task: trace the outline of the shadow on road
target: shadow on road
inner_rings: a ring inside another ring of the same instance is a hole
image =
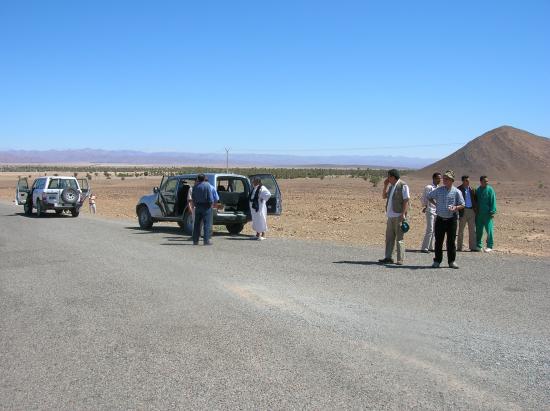
[[[51,212],[45,212],[39,217],[34,212],[32,215],[28,215],[23,212],[17,212],[19,213],[7,214],[3,216],[18,216],[27,218],[72,218],[72,215],[64,213],[59,214]]]
[[[143,229],[138,226],[128,226],[124,229],[136,231],[137,234],[154,234],[158,233],[167,234],[175,234],[185,237],[189,238],[189,235],[185,234],[182,229],[178,227],[168,226],[157,226],[153,228],[149,229]],[[215,231],[212,233],[212,237],[226,237],[229,239],[247,239],[251,237],[244,234],[231,234],[227,232],[219,232]]]
[[[364,265],[368,266],[370,265],[381,266],[385,266],[386,268],[397,269],[410,269],[414,270],[423,269],[433,269],[430,265],[423,266],[413,265],[403,265],[387,264],[383,264],[377,261],[349,261],[343,260],[345,261],[336,261],[332,263],[337,264],[345,264],[360,265]]]

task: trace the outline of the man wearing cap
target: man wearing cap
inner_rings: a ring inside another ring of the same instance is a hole
[[[390,264],[394,262],[392,255],[395,244],[397,245],[396,256],[396,265],[403,265],[405,252],[404,237],[404,232],[401,227],[402,222],[406,219],[409,206],[409,199],[410,197],[408,185],[400,179],[399,171],[395,169],[388,170],[388,176],[384,182],[384,186],[382,195],[386,202],[387,223],[386,228],[385,253],[385,258],[378,260],[383,264]]]
[[[459,268],[455,261],[456,257],[456,240],[458,212],[464,209],[465,203],[461,193],[453,184],[456,176],[452,170],[447,170],[443,176],[443,185],[432,191],[427,195],[428,199],[436,206],[435,237],[435,256],[432,268],[439,268],[443,258],[443,240],[447,237],[446,243],[448,263],[450,268],[458,269]]]

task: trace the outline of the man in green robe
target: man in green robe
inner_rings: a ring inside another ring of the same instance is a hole
[[[477,248],[482,250],[482,241],[483,231],[485,230],[487,234],[487,246],[485,249],[486,252],[491,252],[494,244],[493,239],[493,218],[497,211],[496,204],[496,195],[494,189],[489,185],[487,176],[480,176],[480,185],[476,191],[476,195],[478,207],[478,211],[476,215],[476,232]]]

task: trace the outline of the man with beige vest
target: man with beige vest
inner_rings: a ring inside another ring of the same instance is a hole
[[[406,218],[409,206],[410,193],[408,185],[400,179],[399,171],[395,169],[388,170],[388,177],[384,182],[384,186],[382,195],[386,202],[387,226],[386,224],[385,258],[378,261],[383,264],[391,264],[395,262],[392,257],[394,246],[397,245],[396,256],[396,265],[403,265],[405,252],[404,235],[401,225]]]

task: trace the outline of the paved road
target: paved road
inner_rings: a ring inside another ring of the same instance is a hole
[[[308,242],[272,239],[260,243],[243,237],[214,236],[214,247],[195,246],[174,227],[160,227],[155,231],[141,231],[127,222],[65,217],[27,218],[14,206],[0,203],[0,409],[224,408],[283,409],[294,408],[317,409],[550,409],[550,260],[463,253],[459,255],[460,270],[429,269],[430,256],[410,252],[405,267],[382,267],[373,262],[381,256],[381,250]]]

